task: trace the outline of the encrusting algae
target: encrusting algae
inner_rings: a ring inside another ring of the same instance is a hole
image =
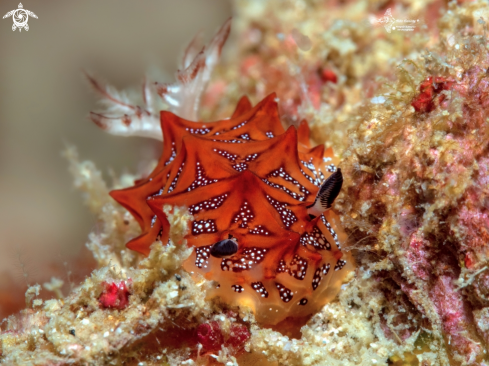
[[[185,243],[194,221],[186,207],[164,204],[161,209],[168,221],[168,244],[154,241],[146,258],[124,246],[141,233],[140,222],[109,196],[109,189],[92,162],[80,162],[73,147],[65,151],[78,188],[84,192],[87,205],[98,220],[100,229],[90,234],[88,243],[98,267],[65,298],[41,301],[39,284],[26,290],[26,309],[2,322],[0,363],[8,365],[118,364],[143,365],[483,365],[488,363],[489,326],[488,219],[487,195],[489,138],[487,103],[489,91],[487,32],[488,2],[412,2],[411,6],[392,5],[391,14],[400,19],[421,19],[414,33],[387,31],[370,18],[380,19],[391,5],[363,1],[340,4],[317,1],[236,1],[233,25],[237,31],[233,56],[217,65],[230,26],[227,22],[203,52],[195,39],[187,50],[175,84],[147,85],[142,99],[136,102],[91,78],[92,86],[105,97],[111,110],[92,114],[92,120],[108,131],[125,135],[140,134],[153,137],[159,133],[159,110],[167,110],[189,120],[230,117],[240,97],[246,93],[254,104],[276,91],[280,118],[285,125],[299,127],[304,118],[310,121],[312,141],[333,147],[345,182],[333,206],[348,237],[343,252],[353,256],[357,267],[346,276],[337,297],[311,316],[300,319],[288,318],[274,326],[257,321],[250,309],[205,298],[217,283],[186,271],[181,265],[195,254]],[[124,174],[110,188],[128,188],[144,176]],[[57,280],[46,286],[61,295]]]

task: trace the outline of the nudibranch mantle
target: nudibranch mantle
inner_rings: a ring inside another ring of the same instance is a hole
[[[163,152],[156,168],[147,178],[137,181],[136,186],[111,192],[112,197],[129,210],[140,224],[143,234],[127,243],[127,247],[147,256],[154,241],[168,242],[170,227],[162,206],[186,206],[194,219],[186,236],[187,245],[196,248],[183,267],[191,273],[199,273],[217,284],[210,297],[219,297],[223,303],[251,307],[258,322],[274,324],[288,317],[300,317],[312,314],[335,297],[353,264],[349,254],[341,251],[341,243],[346,242],[346,235],[341,228],[338,217],[330,208],[316,217],[309,215],[307,207],[314,202],[320,186],[336,169],[337,160],[330,149],[318,146],[311,149],[308,124],[303,120],[298,129],[291,127],[285,131],[280,122],[275,95],[271,94],[253,108],[246,97],[242,98],[231,118],[215,122],[191,122],[163,110],[160,115],[164,144]],[[224,250],[231,250],[230,255],[211,255],[211,247],[218,242]],[[225,246],[223,240],[234,240]]]

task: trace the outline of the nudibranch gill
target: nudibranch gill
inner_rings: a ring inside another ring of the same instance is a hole
[[[341,243],[347,241],[338,217],[329,207],[341,188],[342,178],[331,149],[327,149],[322,145],[311,148],[307,122],[303,120],[298,129],[292,126],[285,131],[278,116],[276,97],[273,93],[253,108],[246,97],[242,98],[231,118],[215,122],[194,122],[183,119],[170,112],[162,111],[160,115],[164,144],[162,155],[154,171],[146,178],[136,182],[134,187],[112,191],[111,196],[130,211],[142,227],[142,235],[128,242],[127,247],[145,255],[149,254],[151,245],[157,240],[167,244],[169,237],[169,223],[163,210],[164,206],[186,206],[194,219],[190,224],[190,231],[186,236],[187,245],[195,249],[183,267],[191,273],[199,273],[209,280],[214,280],[216,285],[210,296],[218,296],[223,303],[250,307],[259,322],[274,324],[288,317],[301,317],[314,313],[336,296],[346,275],[354,267],[349,254],[341,251]]]

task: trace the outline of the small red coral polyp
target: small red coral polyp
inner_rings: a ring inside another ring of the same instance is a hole
[[[232,347],[237,349],[243,346],[246,341],[251,337],[248,328],[244,325],[235,323],[231,324],[226,340],[218,322],[216,321],[210,321],[212,322],[201,324],[196,329],[198,343],[199,342],[202,346],[201,353],[218,352],[224,344],[225,347]]]
[[[125,281],[118,282],[120,283],[112,282],[111,283],[103,282],[104,292],[100,295],[99,300],[100,305],[104,308],[123,310],[128,306],[129,302],[129,297],[130,293],[126,285]]]
[[[186,206],[194,218],[186,238],[188,246],[195,248],[193,255],[184,263],[184,268],[191,273],[198,273],[219,284],[209,295],[231,305],[245,305],[253,309],[258,322],[276,323],[290,316],[306,316],[317,311],[335,296],[352,265],[349,255],[341,251],[341,243],[347,240],[336,215],[329,209],[311,220],[306,207],[314,202],[319,187],[336,169],[337,160],[330,149],[325,150],[324,146],[310,147],[308,124],[303,120],[298,129],[291,127],[285,131],[279,120],[276,97],[273,93],[253,108],[246,97],[242,98],[231,118],[215,122],[191,122],[166,111],[161,111],[161,124],[164,140],[162,157],[150,176],[137,182],[136,186],[111,192],[112,196],[132,213],[141,226],[142,235],[130,241],[126,246],[145,255],[149,254],[151,245],[157,240],[165,244],[169,241],[170,227],[163,206]],[[238,250],[233,255],[223,258],[212,257],[210,250],[211,245],[231,237],[238,243]]]
[[[212,321],[208,323],[200,324],[197,328],[197,336],[198,342],[203,346],[202,352],[214,352],[219,350],[224,342],[224,338],[219,324],[217,321]]]
[[[438,105],[445,99],[445,95],[438,95],[444,90],[449,90],[453,87],[453,82],[443,77],[427,77],[420,85],[419,89],[420,93],[414,98],[411,104],[417,112],[425,113],[433,111],[436,107]]]
[[[248,329],[245,325],[241,324],[233,323],[230,328],[230,331],[228,339],[226,341],[226,345],[237,348],[243,346],[243,345],[250,337],[251,336]]]
[[[325,82],[330,82],[336,84],[337,82],[337,75],[330,69],[325,68],[320,71],[320,73],[321,79]]]

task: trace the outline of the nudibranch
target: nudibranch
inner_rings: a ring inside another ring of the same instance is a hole
[[[214,122],[196,122],[185,120],[168,111],[162,111],[160,117],[164,143],[162,155],[154,171],[132,187],[111,192],[112,197],[129,210],[141,226],[142,234],[128,243],[127,248],[149,255],[151,245],[157,240],[166,244],[169,239],[169,223],[163,210],[164,206],[185,206],[193,217],[186,239],[187,245],[195,249],[183,267],[191,273],[199,273],[207,279],[215,281],[216,285],[210,296],[217,297],[226,304],[251,307],[260,323],[274,324],[288,317],[301,317],[314,313],[336,296],[346,275],[353,266],[349,254],[341,251],[341,243],[347,241],[338,217],[329,207],[341,188],[342,178],[331,149],[327,149],[322,145],[311,148],[307,122],[303,121],[297,129],[292,126],[285,130],[280,122],[275,95],[271,94],[253,108],[246,97],[242,98],[231,118]]]

